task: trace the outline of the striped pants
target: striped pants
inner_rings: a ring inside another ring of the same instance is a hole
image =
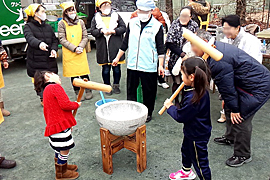
[[[211,180],[211,171],[209,165],[208,156],[207,145],[209,141],[209,139],[207,139],[203,141],[195,141],[191,140],[186,137],[184,137],[181,150],[182,152],[182,163],[185,168],[191,168],[192,164],[200,180]]]

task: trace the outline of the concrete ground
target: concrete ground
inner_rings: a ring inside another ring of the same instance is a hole
[[[100,145],[99,126],[95,119],[95,108],[94,103],[100,99],[99,92],[94,91],[94,98],[89,101],[84,101],[76,117],[78,124],[74,129],[73,135],[76,145],[69,157],[69,163],[74,163],[78,165],[80,175],[79,180],[104,180],[108,179],[123,180],[133,180],[137,179],[142,180],[167,180],[170,173],[176,171],[181,168],[181,156],[180,149],[183,136],[182,129],[182,124],[178,124],[166,114],[160,117],[157,113],[166,98],[170,96],[171,91],[158,88],[156,107],[152,121],[147,124],[147,169],[141,174],[136,172],[136,155],[127,150],[123,150],[113,155],[114,175],[108,175],[103,172]],[[45,125],[42,109],[40,105],[39,99],[34,92],[31,80],[26,73],[25,60],[12,62],[9,69],[4,71],[4,75],[6,86],[3,90],[6,108],[11,111],[12,115],[6,118],[4,122],[0,125],[0,153],[8,159],[15,159],[17,162],[17,167],[9,170],[0,169],[0,173],[3,180],[47,180],[54,179],[54,153],[48,142],[48,138],[43,136]],[[269,124],[270,118],[270,102],[263,106],[256,115],[253,122],[252,151],[253,161],[250,163],[238,168],[232,168],[225,165],[225,160],[229,158],[233,152],[233,147],[217,145],[213,143],[213,138],[222,135],[225,129],[225,124],[219,124],[215,121],[219,118],[220,104],[217,93],[211,95],[211,112],[213,128],[211,140],[209,144],[209,157],[213,180],[268,180],[270,176],[269,168],[270,166],[270,128]],[[91,80],[98,82],[102,82],[101,75],[101,67],[98,66],[95,59],[95,51],[92,51],[88,56],[91,72]],[[122,68],[121,94],[110,96],[119,100],[124,100],[126,97],[126,68],[124,64]],[[74,94],[69,78],[62,78],[62,80],[64,88],[71,99],[75,100]],[[61,60],[58,58],[59,66],[59,74],[62,77],[62,67]]]

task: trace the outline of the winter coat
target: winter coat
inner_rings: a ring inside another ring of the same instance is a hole
[[[123,34],[125,33],[126,29],[126,25],[123,20],[119,15],[114,12],[110,14],[111,18],[111,20],[110,24],[114,24],[116,26],[113,28],[117,34],[113,34],[110,36],[105,37],[101,30],[102,28],[98,26],[103,23],[100,19],[98,23],[96,20],[101,18],[99,17],[102,16],[100,12],[97,12],[93,18],[91,24],[91,33],[96,39],[96,46],[97,48],[96,53],[97,63],[101,65],[111,63],[115,58],[121,46],[123,38]],[[125,57],[126,56],[122,56],[120,60],[120,63],[124,61]],[[115,20],[111,17],[116,17]],[[114,21],[116,22],[111,22]]]
[[[76,102],[71,102],[68,97],[61,85],[53,83],[46,83],[43,95],[44,109],[44,115],[46,123],[46,126],[44,136],[50,136],[61,132],[68,128],[70,128],[76,125],[77,124],[75,119],[73,115],[72,114],[72,110],[75,110],[79,108],[79,104]]]
[[[193,15],[192,19],[200,26],[200,21],[198,17],[199,16],[201,17],[202,21],[206,21],[207,20],[207,16],[210,12],[211,11],[211,7],[210,3],[206,1],[204,2],[196,1],[198,2],[192,2],[187,5],[191,7],[193,11]]]
[[[172,43],[175,47],[180,49],[182,52],[182,49],[186,41],[186,39],[182,36],[183,32],[183,25],[181,25],[179,18],[175,20],[174,20],[171,25],[169,31],[167,35],[166,43]],[[168,65],[169,70],[172,71],[173,68],[180,56],[171,50],[170,57]],[[197,23],[195,22],[196,21],[190,20],[188,24],[185,28],[189,29],[190,31],[194,32],[199,28]]]
[[[263,57],[261,51],[261,43],[259,39],[253,35],[244,31],[244,28],[240,28],[240,31],[235,39],[228,39],[226,36],[222,41],[233,45],[244,51],[254,58],[259,62],[262,63],[262,61]]]
[[[58,36],[60,44],[61,44],[68,49],[73,52],[76,48],[77,46],[76,46],[68,41],[67,42],[66,35],[66,27],[64,22],[62,21],[61,20],[58,24]],[[65,16],[64,21],[66,21],[69,26],[77,25],[77,24],[79,21],[82,29],[82,35],[83,33],[82,39],[79,45],[78,46],[84,48],[86,47],[88,40],[88,35],[87,30],[83,21],[79,19],[76,19],[76,20],[72,22],[67,18]]]
[[[209,57],[207,61],[210,67],[212,76],[227,107],[234,113],[240,113],[242,118],[246,119],[255,114],[267,101],[270,97],[270,74],[269,70],[252,57],[242,50],[232,45],[226,43],[220,42],[215,42],[216,47],[219,51],[223,53],[223,57],[220,61],[216,61]]]
[[[185,137],[186,137],[192,140],[208,140],[210,137],[212,128],[210,114],[210,101],[209,92],[206,92],[204,96],[201,99],[199,103],[194,104],[192,103],[192,99],[194,95],[194,91],[192,87],[185,86],[183,91],[182,92],[182,100],[180,105],[181,105],[180,109],[179,109],[175,106],[171,106],[167,111],[168,114],[178,122],[184,124],[184,132],[183,130]]]
[[[38,21],[34,20],[31,20],[33,21],[26,23],[24,29],[24,33],[26,40],[28,44],[27,55],[27,64],[26,62],[28,76],[33,77],[36,71],[45,71],[43,70],[50,71],[56,73],[58,73],[58,69],[56,59],[54,58],[50,58],[51,50],[53,50],[57,51],[58,49],[58,39],[57,39],[53,30],[51,26],[42,21],[41,25]],[[39,47],[39,46],[42,41],[48,45],[48,51],[42,51]]]
[[[63,45],[62,51],[63,71],[63,75],[66,77],[73,77],[86,75],[91,73],[90,72],[85,47],[88,41],[88,35],[83,21],[79,19],[76,18],[74,22],[69,19],[70,18],[64,17],[64,19],[59,22],[58,30],[60,43]],[[79,54],[78,54],[74,52],[75,50],[78,46],[83,48],[83,52]]]

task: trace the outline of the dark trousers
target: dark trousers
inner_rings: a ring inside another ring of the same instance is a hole
[[[79,78],[84,79],[84,78],[88,79],[89,82],[90,80],[90,79],[89,75],[85,75],[81,76],[71,77],[71,83],[73,87],[74,91],[79,91],[80,89],[80,87],[77,87],[73,85],[73,81],[75,78]]]
[[[161,76],[158,76],[158,81],[160,84],[165,83],[165,79]]]
[[[191,168],[192,164],[198,176],[201,180],[211,180],[211,169],[210,171],[208,156],[207,145],[209,141],[209,139],[207,139],[203,141],[193,141],[186,137],[184,137],[181,150],[182,152],[182,163],[185,168]]]
[[[152,73],[146,72],[137,71],[128,69],[127,72],[127,100],[137,101],[137,90],[140,80],[141,82],[143,94],[143,103],[148,109],[148,116],[152,116],[152,113],[154,109],[155,101],[157,90],[157,72]]]
[[[110,73],[112,67],[113,72],[113,76],[114,80],[113,84],[119,84],[121,76],[121,66],[119,63],[117,66],[105,65],[102,66],[102,75],[104,83],[105,84],[110,85]]]
[[[230,140],[233,140],[234,142],[234,154],[235,156],[239,156],[249,158],[251,154],[251,150],[250,146],[251,142],[252,126],[252,120],[255,114],[253,115],[247,119],[245,119],[242,123],[238,124],[232,124],[231,119],[231,115],[230,117],[231,112],[225,105],[224,110],[225,110],[226,122],[226,130],[225,137]]]

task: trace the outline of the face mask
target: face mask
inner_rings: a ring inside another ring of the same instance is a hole
[[[45,21],[46,19],[46,13],[42,13],[41,15],[36,15],[41,21]]]
[[[103,10],[103,14],[108,15],[110,14],[111,10],[111,8],[105,8],[107,9]]]
[[[72,14],[68,14],[68,17],[73,20],[75,19],[77,15],[74,13]]]
[[[139,21],[146,22],[149,20],[149,14],[140,13],[136,13],[138,14],[138,18],[141,20]]]

